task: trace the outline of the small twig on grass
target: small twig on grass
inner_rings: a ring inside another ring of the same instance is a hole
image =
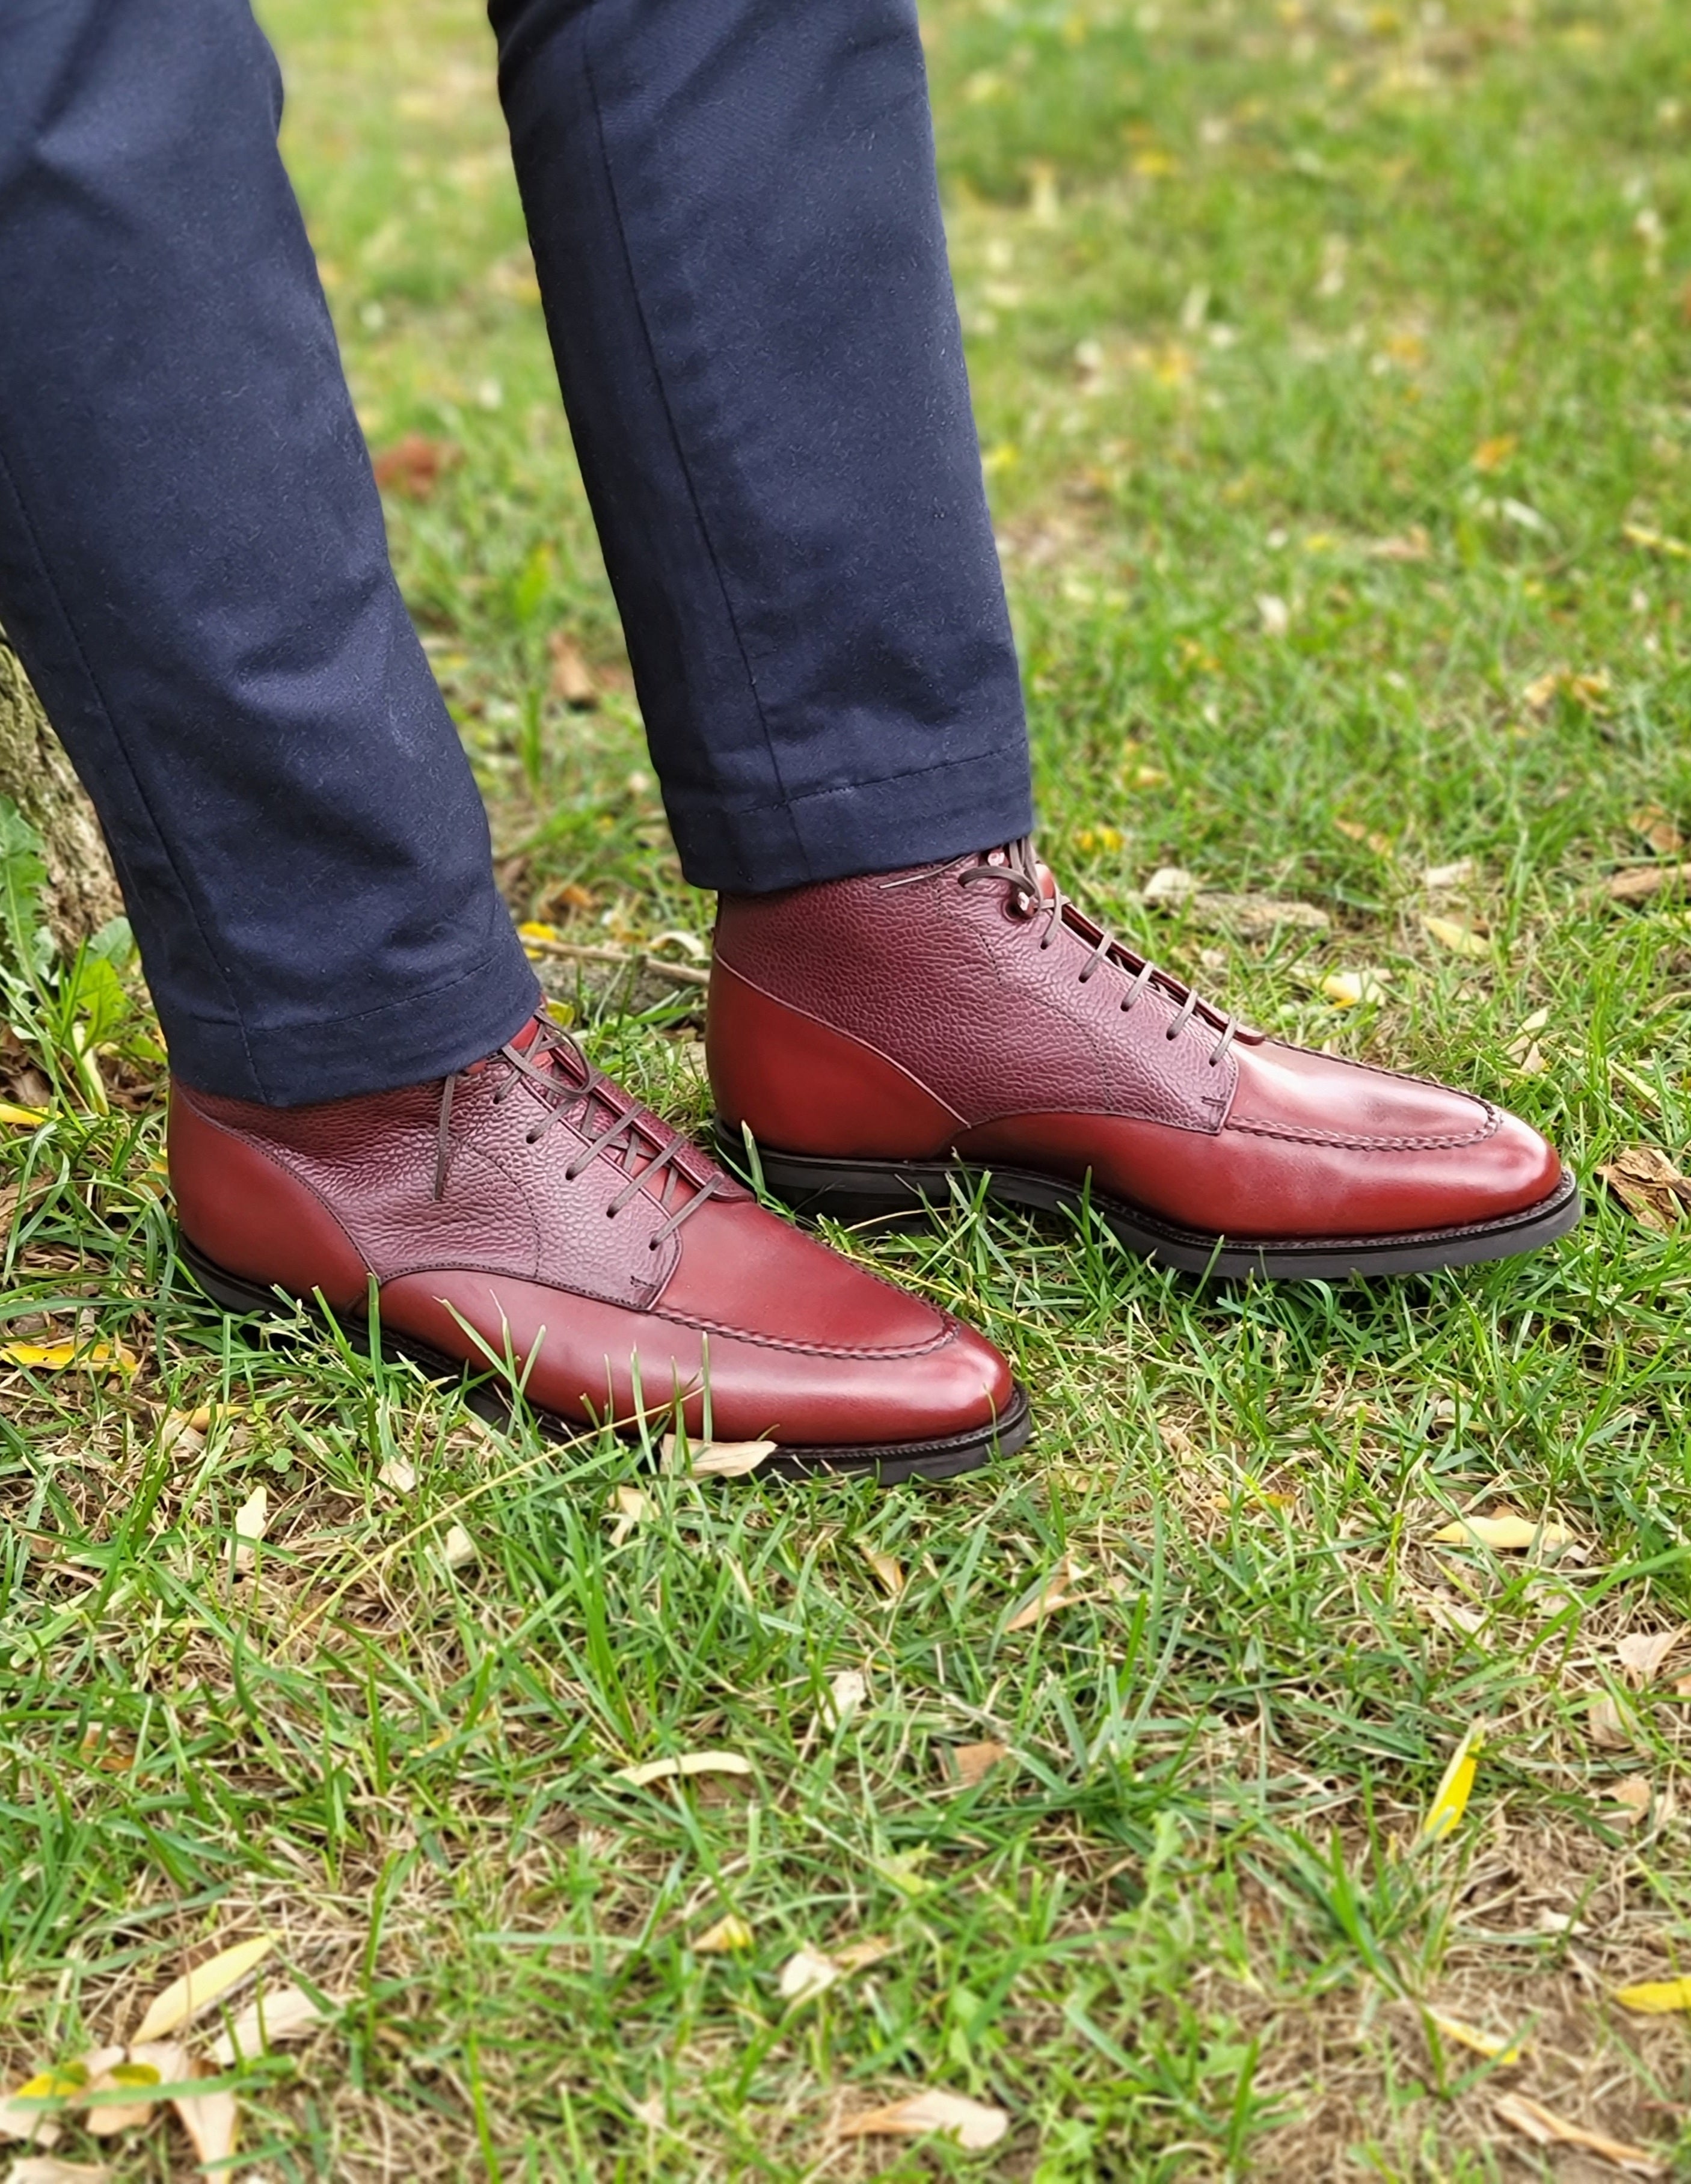
[[[631,951],[606,944],[569,943],[524,933],[522,944],[529,953],[647,968],[680,983],[707,987],[711,974],[707,968],[671,962],[643,950]]]

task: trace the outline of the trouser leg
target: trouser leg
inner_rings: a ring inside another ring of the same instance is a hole
[[[491,0],[514,153],[569,417],[622,616],[651,748],[684,871],[697,885],[753,892],[911,865],[1019,836],[1031,825],[1026,742],[1016,665],[987,512],[939,213],[924,66],[910,0]]]
[[[281,92],[273,60],[243,0],[59,0],[0,11],[0,615],[102,816],[176,1072],[204,1089],[285,1105],[423,1080],[467,1062],[510,1037],[536,1000],[535,983],[492,880],[486,815],[391,574],[381,510],[300,218],[275,147]]]

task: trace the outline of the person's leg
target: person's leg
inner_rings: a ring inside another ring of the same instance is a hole
[[[497,1047],[533,1012],[538,988],[492,879],[487,823],[467,765],[390,572],[382,513],[304,228],[276,148],[280,80],[244,0],[62,0],[0,12],[0,616],[102,816],[177,1075],[210,1092],[289,1105],[437,1077]]]
[[[1031,822],[1027,746],[1017,666],[986,504],[940,220],[924,66],[912,0],[492,0],[504,102],[560,377],[624,627],[652,753],[685,874],[701,888],[761,891],[910,865],[1025,833]]]
[[[684,871],[722,893],[706,1041],[727,1151],[750,1128],[774,1189],[851,1217],[946,1199],[958,1161],[991,1168],[994,1191],[1024,1205],[1076,1204],[1086,1178],[1123,1240],[1187,1268],[1293,1273],[1419,1268],[1518,1251],[1571,1226],[1578,1193],[1538,1134],[1479,1100],[1276,1045],[1239,1028],[1063,905],[1030,848],[1025,736],[946,263],[913,0],[493,0],[505,99],[553,342]]]
[[[486,817],[392,577],[377,500],[300,221],[275,150],[277,78],[243,0],[61,0],[0,16],[0,612],[103,816],[172,1055],[170,1166],[187,1262],[211,1296],[232,1309],[264,1308],[277,1287],[358,1322],[377,1287],[383,1341],[432,1362],[516,1360],[531,1401],[571,1423],[679,1414],[694,1434],[779,1441],[786,1462],[943,1477],[1026,1436],[1027,1403],[990,1344],[780,1223],[533,1015],[538,989],[492,880]]]

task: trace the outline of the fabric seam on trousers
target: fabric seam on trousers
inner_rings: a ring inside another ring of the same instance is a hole
[[[647,355],[669,431],[670,438],[718,588],[766,748],[771,771],[783,792],[779,801],[762,808],[780,810],[795,801],[786,794],[776,740],[772,734],[720,558],[697,491],[669,393],[665,382],[636,270],[606,136],[592,53],[590,29],[583,36],[583,56],[601,164],[616,222],[617,238]],[[810,860],[795,828],[793,847],[808,872]]]
[[[81,667],[120,759],[133,784],[138,806],[145,814],[158,847],[174,878],[207,954],[229,996],[232,1022],[238,1032],[254,1084],[261,1081],[246,1023],[227,968],[219,958],[193,895],[159,825],[143,784],[129,756],[98,677],[46,558],[27,505],[3,448],[0,444],[0,471],[19,515],[20,529],[36,564],[42,579]]]
[[[960,772],[976,766],[996,766],[997,761],[992,754],[981,753],[970,756],[948,759],[896,774],[873,776],[860,780],[784,795],[778,799],[747,804],[729,800],[715,800],[712,807],[725,816],[748,816],[762,811],[790,809],[814,800],[843,795],[855,795],[937,774]],[[689,812],[695,808],[683,801],[679,809]]]

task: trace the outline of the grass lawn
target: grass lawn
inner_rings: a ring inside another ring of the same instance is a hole
[[[1529,1261],[1401,1284],[1221,1290],[1153,1272],[1097,1234],[957,1205],[943,1231],[835,1240],[986,1328],[1038,1398],[1028,1453],[944,1490],[653,1478],[619,1445],[549,1447],[346,1346],[226,1324],[173,1261],[156,1092],[7,1132],[6,1340],[122,1343],[136,1367],[8,1365],[0,1392],[0,2083],[130,2036],[148,1997],[224,1942],[271,1930],[285,1973],[342,2004],[321,2030],[239,2072],[243,2179],[1193,2178],[1595,2179],[1624,2173],[1600,2152],[1538,2142],[1543,2109],[1691,2177],[1688,2020],[1627,2012],[1616,1990],[1691,1971],[1691,1629],[1687,1328],[1691,1228],[1645,1226],[1593,1177],[1629,1147],[1683,1156],[1691,1132],[1691,921],[1677,886],[1616,900],[1616,876],[1677,856],[1691,822],[1691,18],[1678,0],[932,0],[927,24],[956,273],[1035,724],[1044,850],[1087,905],[1276,1033],[1452,1078],[1526,1112],[1592,1182],[1588,1219],[1567,1244]],[[695,984],[559,950],[624,949],[689,967],[710,920],[671,852],[556,393],[491,83],[490,42],[471,0],[268,0],[290,87],[287,138],[370,440],[390,458],[389,519],[405,587],[485,785],[512,903],[557,936],[542,967],[599,1058],[677,1117],[705,1120]],[[840,2132],[852,2115],[924,2085],[974,2097],[1012,2120],[991,2152]],[[187,2138],[165,2116],[96,2142],[70,2118],[56,2151],[130,2183],[197,2174]],[[1446,1763],[1475,1728],[1485,1736],[1467,1811],[1442,1842],[1420,1839]],[[700,1750],[737,1754],[751,1770],[632,1785],[621,1769]],[[1442,1530],[1501,1507],[1538,1528],[1524,1550]],[[597,682],[593,710],[555,694],[561,636]],[[235,1518],[264,1487],[268,1525],[237,1557]]]

